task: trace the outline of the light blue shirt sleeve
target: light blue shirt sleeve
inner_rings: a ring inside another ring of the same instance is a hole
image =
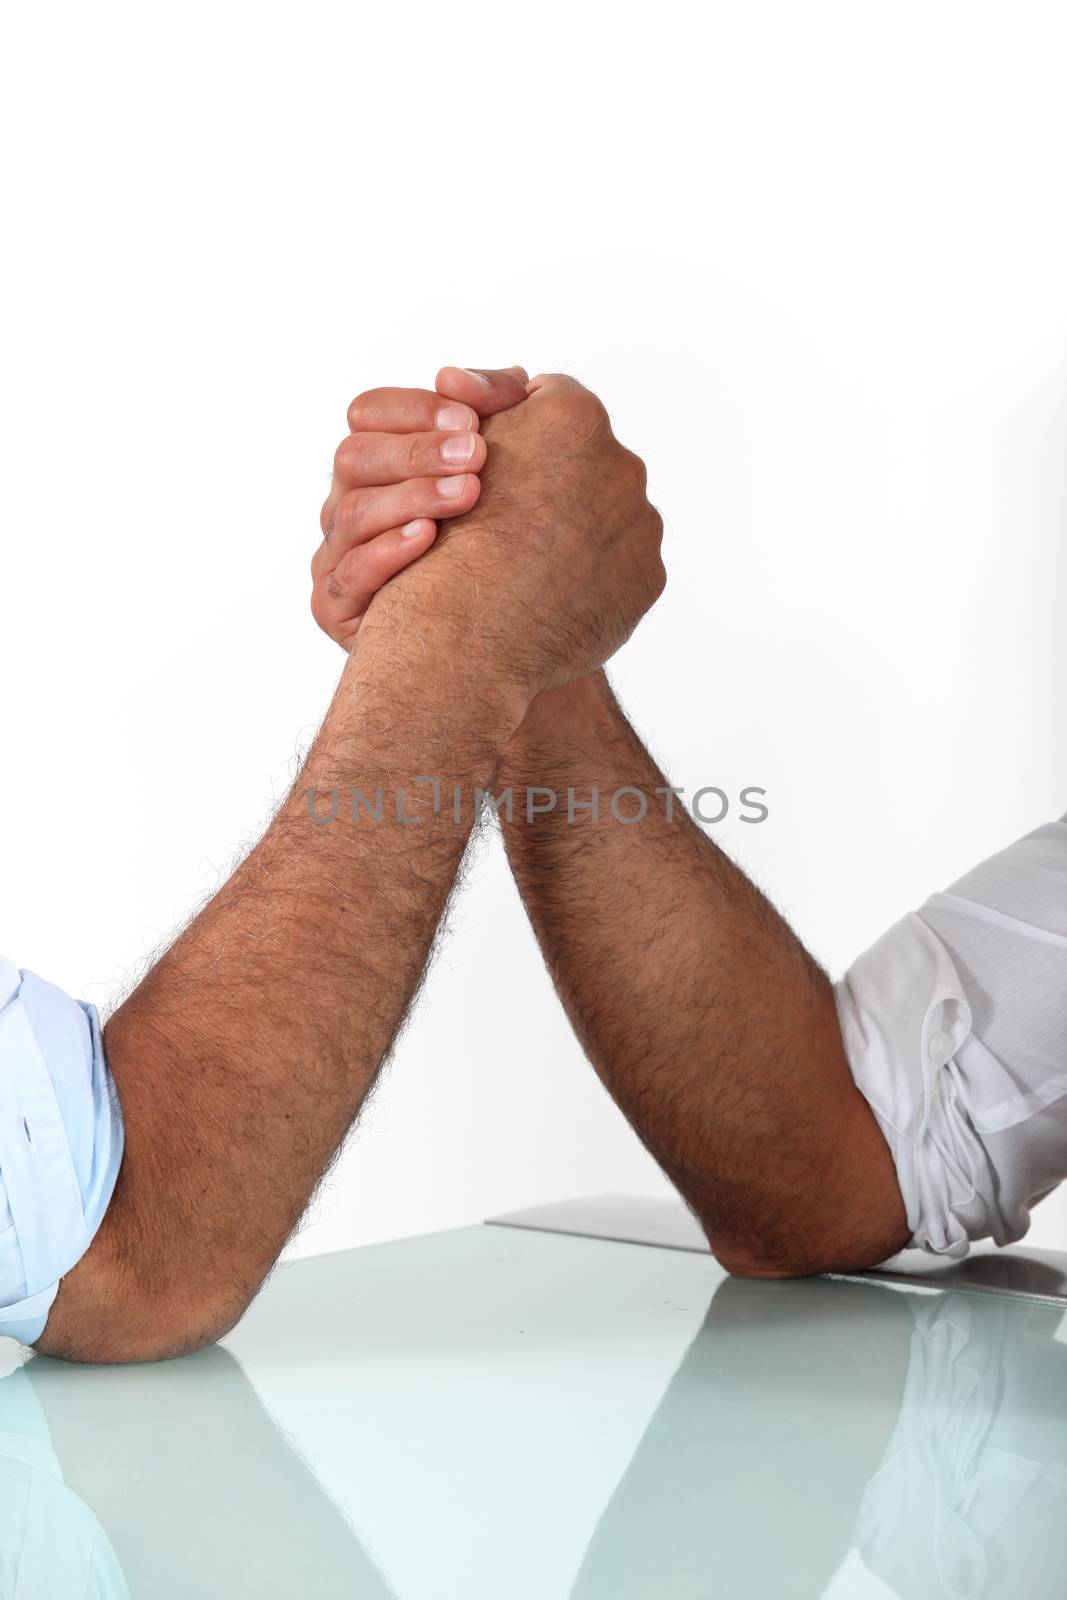
[[[123,1153],[123,1123],[117,1091],[104,1054],[96,1007],[75,1000],[53,985],[0,956],[0,1333],[30,1344],[41,1335],[60,1280],[89,1248],[113,1194]]]

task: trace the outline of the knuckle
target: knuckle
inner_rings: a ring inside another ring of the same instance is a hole
[[[358,547],[348,552],[338,564],[332,576],[338,587],[341,594],[350,598],[359,587],[359,581],[366,553],[362,547]]]
[[[327,498],[320,511],[319,523],[321,532],[325,538],[331,530],[333,523],[334,512],[331,498]]]
[[[358,533],[364,516],[365,504],[365,496],[357,491],[348,491],[337,506],[335,517],[335,527],[348,536]]]
[[[375,402],[380,391],[376,390],[361,392],[350,403],[347,413],[347,420],[349,428],[354,431],[366,426],[371,415]]]
[[[326,588],[335,599],[341,594],[350,595],[353,585],[353,577],[358,571],[362,555],[362,547],[357,545],[354,549],[347,551],[326,576]]]
[[[343,607],[347,621],[352,621],[352,612],[362,612],[374,587],[373,583],[368,583],[368,572],[366,552],[363,548],[357,548],[346,555],[327,580],[326,588],[330,599]]]
[[[618,451],[618,470],[620,479],[628,493],[636,492],[643,493],[647,482],[647,470],[643,461],[636,453],[620,445]]]
[[[579,404],[582,396],[588,392],[573,377],[563,373],[540,374],[535,381],[538,386],[538,391],[543,403],[551,403],[563,405],[572,405]]]
[[[567,392],[573,395],[591,393],[576,377],[569,373],[558,371],[547,373],[539,374],[534,381],[549,388]]]
[[[338,446],[334,455],[334,475],[343,481],[352,475],[357,465],[361,451],[360,441],[354,435],[348,435]]]
[[[572,403],[585,414],[598,419],[604,419],[608,415],[605,405],[598,395],[583,385],[577,379],[567,378],[567,392]]]
[[[607,415],[600,403],[592,394],[576,385],[566,385],[547,391],[544,409],[551,425],[573,431],[574,437],[587,444],[596,439],[607,420]]]

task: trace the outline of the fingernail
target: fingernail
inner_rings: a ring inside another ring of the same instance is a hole
[[[475,435],[470,433],[454,435],[443,441],[440,447],[440,455],[444,462],[451,464],[459,464],[467,462],[471,459],[475,449]]]
[[[473,369],[461,369],[460,370],[465,372],[483,387],[491,387],[491,380],[483,373]]]
[[[409,539],[418,537],[425,532],[428,519],[422,518],[416,518],[401,526],[399,531],[403,537]]]
[[[460,497],[466,492],[467,482],[467,475],[463,474],[439,480],[438,489],[441,496],[447,499],[455,499]]]
[[[462,405],[450,404],[440,408],[435,415],[435,426],[440,431],[458,432],[471,429],[475,424],[475,420],[469,408]]]

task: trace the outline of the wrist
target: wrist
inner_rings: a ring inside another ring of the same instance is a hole
[[[471,626],[463,614],[445,606],[423,609],[400,603],[386,604],[382,593],[370,608],[342,675],[337,697],[359,708],[356,715],[362,723],[372,711],[391,725],[396,744],[404,743],[416,725],[429,727],[439,745],[453,738],[491,751],[497,758],[524,719],[535,692],[487,636]]]
[[[585,751],[597,744],[616,724],[620,710],[602,668],[558,688],[544,691],[534,699],[503,753],[508,765],[528,767],[537,756],[571,747]]]

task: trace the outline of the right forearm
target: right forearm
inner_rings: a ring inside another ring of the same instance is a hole
[[[298,781],[266,834],[200,916],[188,927],[109,1022],[104,1039],[126,1119],[126,1152],[114,1199],[92,1248],[63,1283],[41,1349],[100,1357],[111,1348],[104,1307],[140,1307],[144,1325],[133,1342],[179,1346],[232,1321],[258,1287],[355,1117],[393,1041],[421,976],[471,829],[472,805],[434,809],[432,787],[413,780],[432,775],[467,792],[491,785],[506,724],[476,682],[437,682],[434,674],[395,656],[351,661]],[[372,798],[382,790],[382,819],[351,815],[353,788]],[[308,789],[325,815],[338,795],[337,820],[315,823],[308,814]]]

